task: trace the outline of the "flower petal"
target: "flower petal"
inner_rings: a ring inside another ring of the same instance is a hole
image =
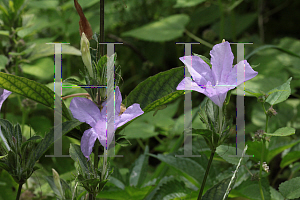
[[[198,86],[198,84],[190,79],[190,78],[187,77],[183,79],[178,85],[176,89],[177,90],[187,90],[185,86],[185,81],[186,81],[191,84],[191,88],[190,90],[196,91],[204,94],[205,93],[205,89],[201,88],[201,85]]]
[[[94,127],[96,124],[98,120],[100,120],[101,117],[99,108],[98,108],[94,102],[88,99],[80,97],[74,97],[71,102],[70,105],[70,109],[74,117],[75,118],[82,122],[86,122],[87,123],[92,127]]]
[[[197,56],[185,56],[179,58],[187,67],[189,72],[193,78],[194,81],[199,85],[201,85],[207,82],[208,81],[213,81],[212,72],[208,64],[203,61],[202,59]]]
[[[89,156],[91,153],[95,142],[98,137],[98,136],[93,128],[89,128],[91,129],[86,130],[83,135],[81,139],[81,150],[84,156],[89,159]]]
[[[107,133],[106,128],[107,128],[106,125],[106,120],[99,120],[94,128],[97,134],[98,139],[103,147],[106,147],[106,141],[107,143],[107,147],[108,147],[113,137],[112,138],[113,134],[114,133],[110,134],[108,132],[108,139],[106,136],[106,131]]]
[[[120,111],[121,104],[122,102],[122,98],[121,93],[118,86],[116,86],[115,93],[115,115],[119,115]],[[113,99],[113,94],[112,96],[113,92],[108,99],[104,102],[102,104],[103,107],[101,111],[101,117],[106,116],[107,109],[106,104],[107,106],[107,101]]]
[[[117,127],[119,127],[123,125],[129,121],[130,121],[135,118],[143,114],[144,113],[142,109],[141,109],[139,104],[135,103],[127,108],[124,113],[119,116],[116,116],[115,121],[116,128]]]
[[[3,103],[12,92],[4,89],[2,88],[0,88],[0,111]]]
[[[216,82],[214,84],[212,81],[213,85],[223,84],[226,84],[227,76],[230,72],[232,70],[232,66],[234,57],[233,53],[232,53],[230,45],[228,41],[226,41],[226,42],[215,45],[211,51],[210,50],[212,69],[212,73]]]
[[[254,71],[250,65],[246,60],[242,60],[244,61],[240,61],[237,65],[235,65],[230,72],[226,82],[231,85],[236,85],[235,87],[239,85],[245,81],[249,80],[255,77],[258,73],[259,72]],[[238,73],[237,69],[238,65],[239,67],[243,67],[244,65],[244,70],[242,70],[242,73]]]

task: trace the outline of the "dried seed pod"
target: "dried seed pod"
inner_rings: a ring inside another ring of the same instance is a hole
[[[90,24],[86,18],[79,3],[78,4],[77,0],[74,0],[74,4],[77,11],[80,17],[79,23],[79,27],[80,37],[82,34],[82,32],[84,32],[88,40],[91,40],[92,38],[93,32]]]

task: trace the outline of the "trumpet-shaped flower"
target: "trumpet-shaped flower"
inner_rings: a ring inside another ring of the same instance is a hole
[[[81,150],[85,157],[89,158],[96,139],[98,139],[104,148],[111,143],[113,138],[113,134],[108,134],[106,138],[106,110],[107,112],[106,103],[108,103],[104,101],[102,110],[100,111],[96,104],[92,101],[88,99],[79,97],[74,97],[70,104],[70,109],[74,117],[80,121],[88,124],[92,127],[85,131],[81,139]],[[136,103],[130,106],[124,111],[124,108],[121,107],[122,98],[118,85],[115,91],[115,117],[114,130],[128,122],[144,113],[140,107],[140,105]],[[108,101],[112,100],[113,95],[109,95]]]
[[[89,41],[86,36],[84,32],[82,32],[81,41],[81,47],[82,59],[84,64],[87,68],[90,76],[92,77],[93,75],[92,64],[91,60],[90,49],[89,50],[90,45]]]
[[[228,41],[215,45],[211,51],[210,50],[212,68],[198,56],[188,56],[180,57],[180,60],[187,66],[188,70],[191,75],[193,80],[187,77],[182,80],[179,84],[176,89],[179,90],[186,90],[185,83],[191,84],[191,90],[193,90],[204,94],[211,99],[214,103],[220,107],[222,107],[226,97],[227,92],[232,89],[244,82],[236,77],[245,77],[245,81],[249,80],[256,76],[259,72],[254,71],[246,60],[240,61],[236,66],[232,67],[234,57],[230,47],[230,45]],[[243,65],[244,67],[243,73],[238,73],[237,66]]]

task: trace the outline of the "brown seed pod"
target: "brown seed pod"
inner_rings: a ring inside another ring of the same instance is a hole
[[[80,17],[79,23],[79,27],[80,37],[82,34],[82,32],[84,32],[86,36],[89,39],[87,40],[91,40],[92,38],[93,32],[90,24],[86,18],[79,3],[78,4],[77,0],[74,0],[74,4],[77,11]]]

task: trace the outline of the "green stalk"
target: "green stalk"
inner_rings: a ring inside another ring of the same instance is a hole
[[[218,2],[220,10],[221,17],[220,18],[220,34],[219,36],[221,37],[219,39],[221,42],[224,36],[224,15],[222,1],[220,0],[218,0]]]
[[[97,139],[95,142],[94,149],[94,166],[95,172],[98,168],[98,157],[99,151],[98,153],[99,148],[97,147],[99,147],[99,143]]]
[[[201,187],[197,200],[201,200],[202,199],[202,195],[204,190],[204,185],[205,187],[206,180],[208,176],[209,171],[211,166],[211,162],[212,163],[215,152],[215,150],[211,151],[210,159],[209,159],[205,174],[203,179]]]
[[[265,149],[265,140],[263,137],[262,144],[262,151],[260,163],[259,181],[259,185],[261,197],[262,200],[264,200],[264,196],[262,188],[261,180],[262,168],[264,155]],[[268,124],[268,120],[269,118],[267,113],[263,104],[262,104],[266,117],[266,121],[265,132],[267,133]]]
[[[214,46],[208,42],[207,42],[204,40],[198,37],[192,33],[187,30],[185,30],[185,33],[191,38],[198,42],[199,42],[205,46],[210,47],[208,48],[212,48]]]
[[[103,168],[101,176],[101,180],[104,180],[105,176],[104,178],[105,175],[107,163],[107,150],[105,146],[104,149],[104,153],[103,164]]]
[[[20,183],[18,188],[17,197],[16,195],[16,200],[19,200],[20,198],[22,187],[23,183]]]

